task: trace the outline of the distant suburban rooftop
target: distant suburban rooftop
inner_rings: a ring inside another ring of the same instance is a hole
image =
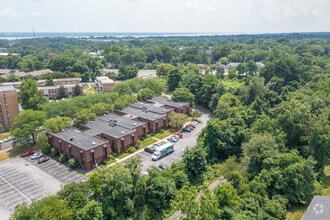
[[[128,134],[129,134],[134,132],[130,129],[123,127],[119,125],[113,126],[108,122],[98,119],[94,120],[96,121],[91,121],[84,125],[89,128],[91,128],[90,129],[83,131],[89,133],[92,135],[106,134],[110,136],[115,137],[117,138]]]
[[[42,69],[44,70],[40,70],[34,71],[27,73],[27,75],[36,76],[44,75],[48,73],[53,73],[53,71],[49,69]]]
[[[128,107],[120,111],[121,112],[127,114],[128,114],[133,117],[135,116],[138,117],[153,121],[153,120],[161,118],[165,115],[164,114],[160,114],[148,111],[143,111],[140,109],[134,108],[132,107]]]
[[[56,82],[63,81],[70,81],[81,80],[78,78],[60,78],[56,79],[54,79],[52,80]]]
[[[102,76],[104,77],[96,77],[95,79],[102,82],[103,83],[114,83],[114,80],[113,80],[106,76]]]
[[[127,129],[132,129],[139,126],[146,124],[147,123],[139,121],[124,117],[120,116],[116,114],[108,114],[106,115],[100,116],[98,117],[99,119],[108,123],[110,123],[110,121],[115,121],[116,124],[122,127],[129,128]]]
[[[144,109],[148,111],[153,112],[160,114],[162,114],[173,111],[173,109],[167,108],[163,106],[162,107],[160,106],[156,106],[148,104],[142,103],[143,102],[140,102],[136,103],[130,104],[130,108],[131,107],[139,109]]]
[[[56,133],[51,133],[51,134],[60,138],[81,148],[81,149],[88,150],[92,149],[97,146],[108,143],[108,141],[102,139],[91,135],[82,131],[71,128],[67,128],[60,132]]]
[[[305,220],[329,220],[330,218],[330,196],[314,196],[313,200],[312,200],[307,209],[302,219]]]
[[[178,108],[184,106],[184,105],[188,105],[188,103],[182,102],[177,102],[170,100],[159,97],[155,97],[153,98],[148,100],[148,101],[153,102],[156,104],[161,105],[159,106],[164,105],[166,105],[172,107]]]
[[[0,91],[14,91],[12,90],[16,91],[15,87],[11,85],[5,86],[1,86],[0,84]]]
[[[6,69],[0,69],[0,74],[2,75],[6,75],[10,73],[14,73],[15,71],[16,70]]]
[[[1,51],[0,56],[7,56],[11,55],[16,56],[20,56],[20,54],[14,53],[8,53],[2,52]]]
[[[144,79],[151,78],[155,78],[156,76],[156,70],[139,70],[137,74],[137,77],[144,78]]]

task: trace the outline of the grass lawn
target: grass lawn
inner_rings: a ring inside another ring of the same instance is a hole
[[[10,155],[9,150],[3,150],[5,151],[1,151],[0,154],[0,161],[2,161],[10,158]]]
[[[330,166],[328,165],[327,167],[326,165],[324,169],[325,177],[323,188],[323,195],[330,196]]]
[[[305,206],[299,206],[291,207],[288,211],[286,216],[286,220],[301,220],[303,216],[303,215],[306,210],[308,206],[308,204]]]
[[[10,132],[3,132],[5,133],[0,133],[0,140],[4,140],[6,138],[10,136]]]
[[[83,90],[83,94],[89,95],[87,94],[93,94],[98,93],[96,89],[95,90],[95,86],[91,85],[93,86],[90,85],[88,85],[84,87]]]
[[[160,133],[158,133],[152,137],[159,139],[162,139],[171,135],[173,133],[167,130],[166,130]]]
[[[143,148],[144,148],[156,142],[157,142],[157,140],[151,137],[152,138],[147,138],[141,142],[142,149]]]
[[[22,145],[24,146],[20,146],[7,150],[3,150],[5,151],[0,152],[0,161],[8,159],[11,157],[15,157],[20,155],[21,154],[26,151],[31,150],[31,147],[26,145]]]
[[[232,88],[235,89],[243,85],[243,83],[236,80],[232,80],[226,79],[225,80],[221,80],[221,81],[226,89]]]

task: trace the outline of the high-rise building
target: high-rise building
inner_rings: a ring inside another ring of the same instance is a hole
[[[12,127],[14,119],[19,113],[19,108],[18,97],[16,89],[12,86],[0,86],[0,123],[1,123],[4,130],[8,130]]]

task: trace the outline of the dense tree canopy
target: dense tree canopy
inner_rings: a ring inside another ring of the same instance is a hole
[[[320,193],[320,187],[324,182],[324,168],[329,165],[330,148],[329,87],[330,59],[329,34],[297,34],[280,35],[177,37],[160,38],[154,37],[140,39],[128,38],[108,41],[69,39],[35,39],[18,41],[7,49],[22,56],[0,57],[0,68],[19,68],[27,71],[49,68],[59,71],[45,77],[49,79],[76,76],[87,82],[100,74],[101,68],[119,68],[119,75],[110,75],[123,80],[135,77],[138,69],[156,69],[157,79],[146,80],[135,78],[117,84],[113,92],[74,97],[68,100],[46,103],[35,93],[37,86],[29,80],[30,86],[21,85],[27,96],[21,95],[23,109],[43,110],[48,119],[42,126],[48,130],[59,130],[73,119],[76,125],[102,114],[124,108],[130,103],[150,97],[152,93],[160,96],[166,89],[172,93],[172,100],[187,101],[192,100],[215,113],[199,136],[197,146],[188,151],[183,160],[160,172],[153,167],[148,170],[148,175],[141,175],[141,160],[136,158],[92,174],[87,182],[65,187],[55,196],[19,206],[13,215],[13,219],[44,218],[52,219],[55,214],[63,219],[88,219],[92,216],[96,219],[108,218],[115,219],[165,219],[179,208],[190,219],[285,219],[288,207],[308,204],[313,196]],[[12,132],[19,140],[27,137],[40,127],[45,119],[44,115],[40,118],[28,110],[24,120],[19,116]],[[178,115],[171,115],[170,124],[177,129],[181,128],[186,119]],[[218,180],[223,175],[227,181],[210,190],[203,186]],[[105,58],[86,55],[91,51],[99,51]],[[17,79],[10,77],[1,81]],[[56,116],[64,116],[69,118],[54,118]],[[45,209],[50,213],[45,215]]]

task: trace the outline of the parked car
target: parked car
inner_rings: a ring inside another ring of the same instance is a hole
[[[153,145],[152,146],[144,148],[144,151],[148,153],[152,154],[156,151],[157,147],[158,146]]]
[[[193,121],[189,122],[197,126],[198,124],[198,122],[196,121]]]
[[[163,170],[167,168],[167,165],[163,164],[160,164],[157,168],[158,172],[159,171]]]
[[[170,136],[172,137],[168,138],[168,140],[175,143],[180,140],[179,138],[175,136]]]
[[[190,127],[196,128],[196,124],[195,124],[191,122],[186,125],[188,126],[192,126]]]
[[[156,151],[158,147],[168,142],[162,141],[156,144],[153,144],[152,146],[144,148],[144,151],[148,153],[152,154]]]
[[[44,156],[38,159],[38,164],[39,164],[43,163],[49,160],[51,158]]]
[[[183,138],[183,134],[181,133],[175,133],[174,136],[176,136],[180,138]]]
[[[32,151],[27,151],[21,154],[22,157],[26,157],[34,154],[36,152]]]
[[[187,127],[186,127],[182,129],[182,132],[191,132],[191,129]]]
[[[4,142],[8,142],[14,140],[14,137],[10,136],[11,137],[7,137],[5,140],[4,138]]]
[[[188,125],[185,127],[188,127],[191,131],[195,129],[194,128]]]
[[[38,159],[42,157],[44,155],[42,153],[38,152],[39,153],[35,153],[31,156],[31,160]]]

